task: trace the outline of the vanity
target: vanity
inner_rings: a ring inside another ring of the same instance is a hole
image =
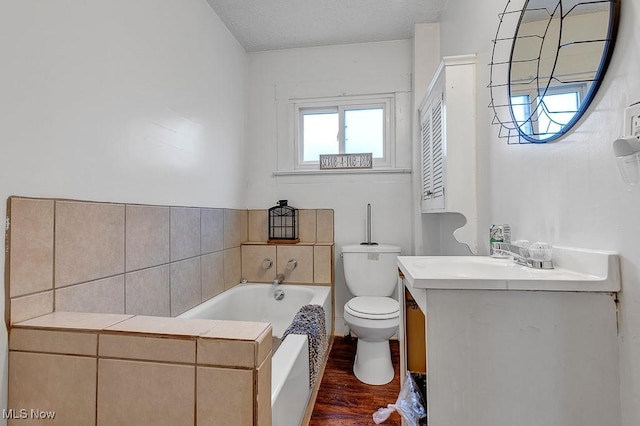
[[[538,270],[515,264],[512,259],[497,259],[485,256],[400,256],[396,259],[399,270],[398,288],[401,316],[400,338],[401,380],[406,376],[408,353],[425,348],[427,413],[429,426],[620,426],[619,367],[617,333],[617,293],[620,289],[619,257],[613,252],[554,247],[554,269]],[[415,333],[407,333],[405,292],[414,299],[425,319],[424,340],[415,337]]]

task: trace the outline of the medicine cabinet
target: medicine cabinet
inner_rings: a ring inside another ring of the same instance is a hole
[[[476,92],[475,55],[444,57],[419,107],[419,132],[421,139],[422,167],[422,179],[421,212],[426,213],[449,213],[454,212],[463,214],[467,221],[465,225],[453,232],[456,240],[467,245],[473,253],[477,253],[476,149]]]

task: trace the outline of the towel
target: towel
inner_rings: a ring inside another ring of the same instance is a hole
[[[309,383],[312,389],[317,380],[328,345],[326,334],[325,312],[322,306],[318,305],[304,305],[296,314],[292,322],[282,335],[282,340],[289,334],[300,334],[308,336],[309,348]]]

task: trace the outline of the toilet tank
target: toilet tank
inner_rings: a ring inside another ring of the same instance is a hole
[[[397,271],[396,258],[401,252],[401,247],[385,244],[368,246],[355,244],[343,246],[342,251],[343,265],[347,287],[354,296],[391,296],[395,290],[397,282]]]

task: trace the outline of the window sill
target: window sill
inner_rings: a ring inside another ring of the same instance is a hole
[[[412,170],[409,168],[374,168],[370,169],[334,169],[328,170],[310,169],[296,170],[274,171],[271,176],[309,176],[320,175],[324,176],[331,175],[356,175],[379,174],[411,174]]]

